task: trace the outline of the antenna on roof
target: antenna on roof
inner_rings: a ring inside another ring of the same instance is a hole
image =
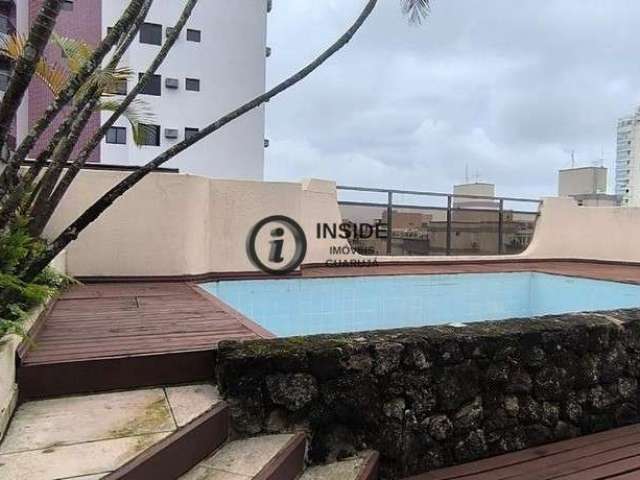
[[[469,166],[467,162],[465,165],[465,183],[468,184],[469,182]]]
[[[564,149],[565,153],[568,153],[570,156],[571,164],[570,162],[571,168],[575,168],[575,149]]]
[[[604,167],[605,162],[605,158],[604,149],[601,145],[601,149],[599,161],[599,165],[600,167]]]

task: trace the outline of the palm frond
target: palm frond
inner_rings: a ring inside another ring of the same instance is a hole
[[[96,71],[89,79],[83,87],[90,88],[95,88],[108,94],[113,94],[112,92],[116,91],[119,83],[125,81],[133,75],[132,70],[127,67],[118,67],[114,68],[104,67],[96,70]]]
[[[17,33],[12,35],[4,35],[0,36],[0,55],[12,60],[16,60],[23,54],[27,41],[26,35]]]
[[[68,80],[68,76],[67,72],[56,64],[51,64],[43,58],[41,58],[36,67],[36,74],[56,96],[65,86]]]
[[[46,86],[55,94],[59,93],[68,80],[68,73],[54,62],[50,62],[42,56],[36,66],[36,76],[41,79]],[[18,34],[7,35],[0,38],[0,55],[11,60],[15,61],[23,55],[27,40],[26,35]]]
[[[66,62],[67,66],[72,73],[77,73],[91,57],[93,52],[92,47],[83,41],[62,36],[54,32],[51,37],[54,44],[59,47]]]
[[[149,124],[153,122],[154,116],[150,109],[149,105],[145,101],[140,99],[135,99],[122,114],[130,124],[132,131],[133,140],[136,145],[141,146],[147,135],[153,133]],[[108,99],[102,99],[98,106],[101,111],[116,111],[119,107],[121,102],[117,99],[110,98]]]
[[[421,24],[424,19],[428,16],[430,9],[430,0],[402,0],[402,9],[403,13],[409,17],[409,22],[417,25]]]

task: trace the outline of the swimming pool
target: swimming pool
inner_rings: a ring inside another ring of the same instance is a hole
[[[635,307],[640,306],[640,285],[629,284],[530,272],[503,273],[353,277],[343,278],[222,281],[200,285],[205,289],[247,317],[278,336],[289,336],[328,333],[335,333],[432,325],[465,323],[477,321]]]

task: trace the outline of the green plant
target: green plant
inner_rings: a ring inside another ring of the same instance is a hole
[[[49,298],[68,285],[72,281],[67,277],[60,274],[50,268],[44,269],[32,282],[26,282],[20,279],[21,269],[29,259],[41,253],[44,246],[43,241],[32,238],[27,232],[26,223],[20,220],[9,230],[0,234],[0,338],[7,334],[15,333],[22,336],[26,335],[22,324],[30,308],[42,304]]]

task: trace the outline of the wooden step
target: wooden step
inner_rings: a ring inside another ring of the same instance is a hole
[[[411,477],[407,480],[498,480],[512,479],[525,480],[572,479],[583,480],[608,479],[640,479],[640,424],[624,427],[553,443],[437,470]]]
[[[180,352],[170,354],[125,356],[121,357],[58,362],[38,363],[19,361],[17,372],[17,382],[19,386],[20,401],[66,395],[122,390],[159,385],[173,385],[214,380],[215,352],[214,348],[202,351]]]
[[[229,407],[224,401],[215,407],[158,443],[127,464],[103,478],[103,480],[175,480],[188,471],[226,442],[229,434],[230,420],[230,414]]]

